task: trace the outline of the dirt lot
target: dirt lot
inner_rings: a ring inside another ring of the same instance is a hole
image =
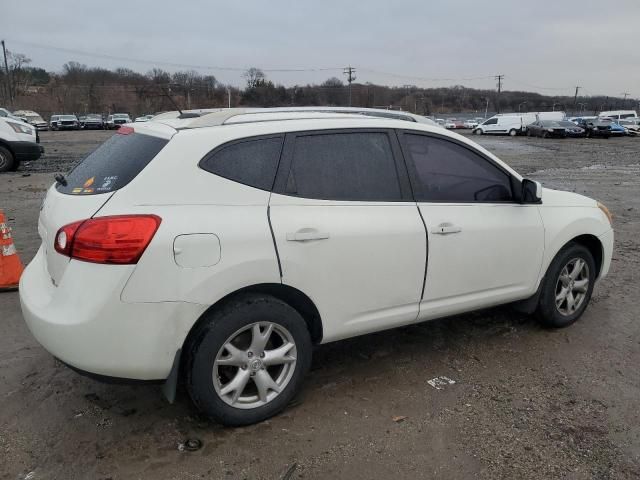
[[[590,306],[578,324],[560,331],[543,330],[531,319],[504,308],[450,318],[318,347],[301,399],[274,419],[251,427],[231,429],[208,423],[197,415],[183,391],[174,405],[167,404],[155,386],[117,386],[100,384],[75,374],[57,362],[35,342],[22,321],[17,293],[0,293],[0,479],[26,479],[342,478],[365,479],[416,478],[471,479],[521,478],[612,479],[640,478],[640,317],[638,268],[640,264],[640,139],[568,140],[475,137],[484,145],[524,174],[545,184],[582,193],[603,201],[615,214],[616,244],[610,276],[597,287]],[[81,155],[109,136],[109,132],[44,132],[41,138],[47,152],[44,159],[24,165],[17,173],[0,176],[0,207],[6,212],[24,261],[33,257],[39,244],[36,228],[39,203],[55,172],[64,171]],[[457,382],[440,390],[433,389],[426,381],[442,374]],[[195,452],[180,451],[179,444],[189,438],[201,439],[203,447]]]

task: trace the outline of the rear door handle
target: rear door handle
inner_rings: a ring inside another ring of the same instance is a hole
[[[455,225],[450,223],[442,223],[437,226],[432,228],[431,233],[434,234],[444,235],[449,234],[458,233],[462,231],[461,227]]]
[[[324,240],[329,238],[329,233],[325,232],[321,232],[317,230],[313,229],[305,228],[306,229],[301,229],[295,232],[290,232],[286,234],[286,241],[296,241],[301,242],[315,240]]]

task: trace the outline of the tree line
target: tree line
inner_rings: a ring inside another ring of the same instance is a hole
[[[156,67],[143,74],[127,68],[106,69],[99,67],[91,67],[72,61],[65,64],[60,72],[50,72],[31,65],[31,60],[23,54],[8,52],[8,74],[4,68],[0,74],[0,104],[13,110],[24,109],[34,110],[45,116],[57,113],[102,113],[123,112],[138,115],[178,109],[250,106],[255,107],[290,106],[347,106],[349,102],[349,88],[341,78],[332,77],[319,84],[286,86],[275,84],[260,68],[249,68],[243,75],[245,82],[244,88],[223,84],[212,75],[205,75],[193,70],[170,72]],[[551,96],[525,91],[501,91],[469,88],[461,85],[433,88],[424,88],[409,85],[397,86],[378,85],[371,83],[352,83],[352,106],[399,109],[425,115],[437,116],[465,112],[484,116],[485,112],[506,112],[554,110],[590,114],[603,110],[637,107],[637,102],[614,97],[596,96],[587,97]]]

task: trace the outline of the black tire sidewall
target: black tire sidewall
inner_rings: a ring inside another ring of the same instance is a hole
[[[596,266],[592,255],[588,249],[581,244],[571,243],[562,249],[553,260],[549,267],[545,276],[544,282],[539,302],[538,313],[538,318],[543,325],[554,328],[562,328],[570,325],[579,319],[587,307],[593,291],[595,280]],[[586,296],[582,304],[572,315],[564,316],[557,310],[555,300],[555,289],[559,275],[563,267],[573,258],[580,258],[587,263],[589,270],[589,284]]]
[[[312,344],[309,332],[304,320],[296,310],[287,304],[269,295],[247,294],[235,299],[209,315],[194,338],[188,353],[187,378],[186,385],[193,402],[204,414],[213,420],[227,426],[239,426],[253,424],[269,418],[283,410],[300,390],[305,375],[311,366]],[[219,350],[229,337],[244,326],[265,321],[276,323],[287,329],[291,334],[296,344],[297,360],[294,374],[285,388],[278,396],[266,405],[252,409],[240,409],[230,406],[221,399],[215,390],[212,379],[213,363]]]
[[[0,172],[5,172],[12,171],[14,167],[16,162],[14,157],[12,153],[6,148],[0,145],[0,156],[6,160],[0,164]]]

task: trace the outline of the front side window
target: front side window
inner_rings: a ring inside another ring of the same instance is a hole
[[[488,160],[468,148],[446,139],[414,134],[403,134],[404,144],[415,169],[416,183],[415,194],[418,201],[462,203],[479,202],[511,202],[513,198],[509,175]]]
[[[283,140],[282,136],[252,139],[223,146],[215,150],[203,158],[200,163],[200,167],[209,172],[240,183],[257,188],[270,191],[273,185],[280,156]]]
[[[498,119],[496,118],[492,119],[490,119],[484,122],[483,125],[494,125],[498,123]]]
[[[291,166],[287,179],[285,193],[306,198],[334,200],[373,201],[394,201],[401,200],[401,190],[391,145],[387,132],[346,132],[339,133],[304,135],[295,137]]]

